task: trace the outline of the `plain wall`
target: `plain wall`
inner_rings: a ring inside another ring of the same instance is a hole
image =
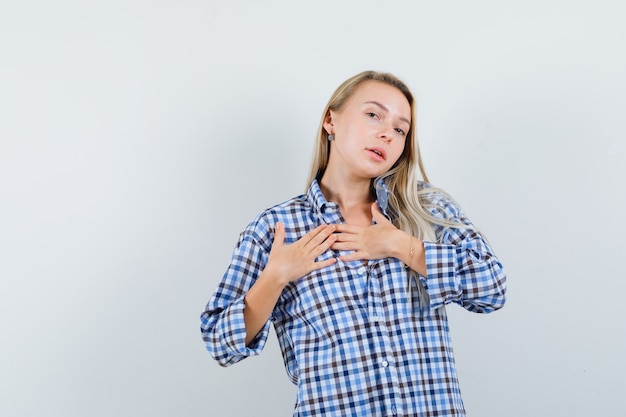
[[[509,299],[504,309],[491,315],[471,314],[454,305],[448,308],[461,386],[469,415],[486,417],[626,415],[623,398],[626,350],[624,248],[626,104],[626,7],[621,1],[318,1],[314,2],[276,1],[12,1],[0,2],[0,416],[290,416],[296,391],[287,379],[274,334],[262,355],[222,370],[205,351],[199,332],[199,316],[226,268],[239,233],[261,210],[303,192],[320,113],[333,90],[346,78],[365,69],[391,71],[407,82],[417,96],[419,136],[430,181],[452,193],[488,237],[508,271]]]

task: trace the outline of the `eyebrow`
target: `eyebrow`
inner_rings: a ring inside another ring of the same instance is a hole
[[[367,104],[373,104],[379,107],[384,110],[384,111],[389,112],[389,110],[386,106],[379,102],[375,101],[368,101],[364,103]],[[401,116],[398,118],[402,121],[406,122],[409,126],[411,125],[410,121],[406,118],[402,116]]]

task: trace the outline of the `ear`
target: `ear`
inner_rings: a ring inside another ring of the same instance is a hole
[[[335,117],[335,113],[331,110],[329,110],[324,120],[323,126],[327,134],[334,134],[334,125],[333,118]]]

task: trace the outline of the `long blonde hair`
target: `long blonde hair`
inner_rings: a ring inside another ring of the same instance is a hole
[[[371,71],[364,71],[344,81],[335,91],[324,109],[318,131],[310,174],[307,185],[315,179],[321,179],[328,163],[330,151],[330,143],[327,139],[327,133],[324,128],[324,122],[331,111],[339,111],[346,102],[363,82],[372,80],[388,84],[400,90],[409,102],[411,110],[411,124],[406,137],[404,151],[391,169],[380,177],[385,181],[389,191],[389,201],[387,211],[394,225],[409,234],[423,241],[436,241],[434,225],[438,225],[446,227],[468,227],[462,224],[434,217],[428,209],[430,205],[426,195],[444,191],[431,186],[425,187],[419,182],[429,183],[422,160],[416,134],[415,101],[411,92],[406,84],[390,73]],[[415,279],[418,285],[421,300],[427,301],[427,295],[419,279]],[[409,280],[409,290],[416,275],[412,274]],[[372,193],[376,192],[373,187],[377,179],[372,179]]]

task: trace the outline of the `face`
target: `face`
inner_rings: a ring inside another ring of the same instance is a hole
[[[411,108],[407,99],[399,89],[382,82],[370,80],[362,83],[338,111],[330,111],[323,126],[328,134],[332,134],[336,137],[331,143],[331,149],[327,169],[338,169],[348,175],[371,179],[383,174],[391,168],[402,154],[411,124]]]

